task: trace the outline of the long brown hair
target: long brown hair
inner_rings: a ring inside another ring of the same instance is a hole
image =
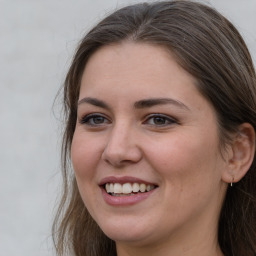
[[[203,4],[183,0],[179,1],[168,1],[152,3],[143,3],[125,7],[116,11],[96,25],[81,41],[76,52],[64,84],[64,102],[66,125],[63,137],[62,154],[64,188],[62,197],[53,227],[53,234],[58,255],[64,255],[65,251],[69,252],[73,251],[76,256],[111,256],[116,255],[115,242],[105,236],[88,212],[80,196],[70,163],[70,148],[76,124],[77,114],[77,103],[82,73],[90,56],[102,46],[127,40],[135,42],[143,42],[162,46],[170,50],[182,67],[196,78],[198,90],[209,100],[215,109],[218,119],[220,139],[223,147],[228,143],[230,132],[236,131],[237,126],[247,121],[256,129],[256,76],[252,60],[248,50],[241,36],[234,26],[224,17],[215,10]],[[254,157],[253,163],[245,177],[234,186],[228,189],[219,220],[218,238],[221,249],[226,256],[256,256],[256,162]]]

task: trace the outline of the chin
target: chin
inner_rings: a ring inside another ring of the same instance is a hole
[[[109,221],[105,221],[104,223],[98,223],[100,227],[107,237],[117,242],[132,243],[137,244],[141,242],[139,241],[144,241],[151,233],[152,235],[153,230],[149,230],[149,227],[146,226],[142,223],[138,224],[137,222],[133,220],[133,221],[124,220],[124,218],[120,218],[120,220],[118,221],[113,222]]]

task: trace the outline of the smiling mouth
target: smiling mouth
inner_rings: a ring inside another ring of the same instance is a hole
[[[103,187],[108,194],[114,196],[131,196],[136,195],[142,193],[146,193],[156,188],[157,186],[149,184],[141,183],[125,183],[123,184],[119,183],[105,183]]]

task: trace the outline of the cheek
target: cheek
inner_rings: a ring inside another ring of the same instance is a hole
[[[220,180],[220,168],[217,168],[218,162],[221,161],[219,157],[217,141],[216,137],[209,138],[209,136],[196,136],[195,132],[192,136],[177,136],[168,140],[166,138],[163,142],[156,144],[151,144],[151,163],[160,175],[164,176],[164,181],[169,184],[171,188],[174,188],[179,191],[183,191],[183,187],[189,187],[192,191],[196,192],[195,187],[199,187],[197,191],[207,189],[206,186],[212,186],[212,179],[216,179],[216,182]]]
[[[85,181],[89,180],[92,176],[95,170],[100,155],[99,148],[97,141],[91,141],[90,137],[80,132],[75,132],[74,135],[71,147],[71,157],[72,163],[75,173],[77,180],[82,179]]]
[[[187,140],[183,137],[180,137],[174,140],[162,142],[162,146],[152,145],[151,164],[156,172],[162,177],[163,188],[161,197],[167,200],[163,202],[164,212],[172,212],[172,217],[177,223],[181,223],[184,219],[199,215],[206,209],[211,208],[214,206],[218,207],[221,184],[221,166],[222,160],[217,156],[218,148],[216,143],[212,143],[206,140],[191,139]]]
[[[99,144],[96,140],[87,136],[83,133],[75,133],[73,139],[71,147],[71,158],[74,171],[79,191],[83,201],[89,211],[94,215],[93,210],[96,207],[100,207],[100,205],[95,198],[97,198],[98,189],[97,182],[97,176],[96,171],[98,167],[100,159],[100,155]]]

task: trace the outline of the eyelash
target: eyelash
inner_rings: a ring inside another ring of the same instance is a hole
[[[147,123],[152,126],[163,127],[170,125],[176,124],[179,122],[173,118],[172,118],[169,116],[162,114],[152,114],[146,117],[148,118],[143,122],[143,124],[147,124]],[[149,124],[148,122],[149,120],[153,120],[156,121],[156,119],[159,119],[165,122],[161,124]]]
[[[102,124],[110,123],[110,122],[106,117],[101,114],[94,113],[92,114],[85,115],[84,118],[83,116],[79,122],[80,124],[84,124],[92,127],[98,127],[104,125]],[[96,118],[103,120],[103,122],[101,123],[94,122],[96,121]]]
[[[176,120],[166,115],[160,114],[150,114],[152,115],[148,115],[143,123],[145,125],[147,125],[159,127],[164,127],[170,125],[176,124],[179,122]],[[105,124],[109,124],[111,121],[103,115],[99,113],[92,113],[94,114],[90,114],[83,116],[79,122],[80,124],[84,124],[93,127],[99,127]],[[96,118],[100,118],[102,122],[98,123],[97,124]],[[157,118],[159,122],[160,121],[162,121],[164,122],[160,124],[156,124]],[[149,122],[151,120],[155,123],[149,123]]]

